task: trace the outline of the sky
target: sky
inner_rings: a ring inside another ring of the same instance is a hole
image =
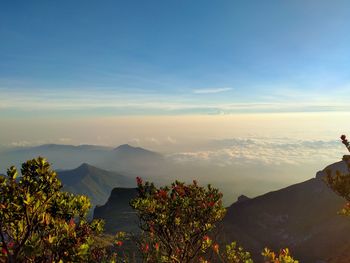
[[[350,86],[350,38],[349,1],[301,0],[212,1],[208,0],[178,1],[162,0],[134,1],[11,1],[0,2],[0,145],[17,145],[38,144],[42,142],[71,143],[115,144],[128,141],[161,150],[159,140],[172,144],[184,141],[183,145],[193,145],[196,139],[229,138],[251,134],[258,136],[270,136],[281,133],[300,136],[334,138],[348,128],[346,121],[350,109],[348,101]]]
[[[349,102],[350,80],[350,0],[189,0],[114,0],[94,1],[88,0],[34,1],[0,0],[0,154],[7,154],[7,149],[53,143],[78,145],[85,144],[104,145],[114,147],[126,143],[159,152],[185,167],[193,167],[184,177],[199,174],[221,184],[226,192],[245,193],[251,196],[314,177],[317,171],[332,163],[339,161],[347,152],[339,140],[340,135],[350,131],[350,106]]]
[[[347,94],[349,88],[350,48],[349,19],[350,3],[346,1],[202,1],[151,1],[58,1],[2,1],[0,5],[0,98],[1,117],[47,115],[53,112],[62,116],[69,112],[79,115],[167,115],[269,112],[301,112],[348,111]]]

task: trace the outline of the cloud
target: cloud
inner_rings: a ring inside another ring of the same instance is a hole
[[[336,141],[308,140],[300,140],[285,138],[250,138],[248,139],[234,139],[216,140],[207,145],[207,149],[198,151],[184,152],[169,155],[170,158],[178,162],[183,162],[204,163],[221,166],[241,165],[262,165],[267,166],[290,165],[298,165],[302,166],[313,163],[314,164],[319,163],[319,169],[323,169],[322,165],[329,164],[338,161],[341,157],[343,146]]]
[[[9,90],[0,87],[0,117],[7,117],[11,114],[26,114],[29,116],[46,116],[53,113],[66,114],[66,110],[78,115],[111,115],[165,115],[208,114],[212,115],[242,113],[270,113],[293,112],[346,112],[350,111],[349,103],[344,98],[331,97],[324,99],[316,99],[315,96],[308,96],[304,99],[297,97],[289,97],[282,99],[282,95],[267,97],[248,102],[236,101],[228,102],[223,101],[217,97],[208,99],[208,96],[194,96],[202,94],[214,94],[231,90],[230,87],[201,89],[194,90],[189,94],[181,96],[175,94],[133,93],[129,93],[114,91],[106,91],[88,90],[82,94],[80,90],[66,90],[62,91],[52,90]]]
[[[195,94],[209,94],[220,93],[232,90],[232,88],[228,88],[228,87],[226,88],[215,88],[201,89],[197,89],[192,92]]]

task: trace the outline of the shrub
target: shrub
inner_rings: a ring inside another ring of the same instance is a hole
[[[176,181],[169,187],[162,187],[158,188],[147,182],[144,184],[140,178],[137,178],[139,196],[135,199],[131,201],[131,206],[137,211],[140,222],[140,227],[143,232],[140,248],[144,255],[145,261],[156,262],[190,262],[197,261],[207,253],[211,246],[210,240],[208,236],[215,227],[215,223],[221,221],[224,216],[226,211],[222,204],[222,194],[216,189],[210,186],[206,188],[198,186],[195,181],[191,184],[187,184]]]
[[[49,163],[42,157],[24,162],[21,170],[22,176],[17,178],[18,173],[15,167],[8,169],[6,176],[0,176],[0,236],[1,240],[0,247],[0,261],[6,260],[10,262],[77,262],[88,261],[93,253],[93,237],[103,230],[103,223],[94,219],[91,223],[87,221],[86,216],[90,207],[90,200],[85,196],[75,195],[61,191],[61,184],[55,172],[51,170]]]

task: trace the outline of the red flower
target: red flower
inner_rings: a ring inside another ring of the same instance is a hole
[[[121,241],[116,241],[116,245],[119,247],[121,247],[123,244],[123,242]]]
[[[74,219],[72,217],[69,222],[69,226],[72,227],[76,226],[75,225]]]
[[[8,254],[8,251],[4,248],[2,248],[1,253],[1,254],[6,255]]]
[[[155,243],[154,248],[157,250],[155,251],[159,251],[159,243]]]
[[[214,252],[218,254],[219,252],[219,245],[218,244],[214,244],[213,247]]]
[[[209,208],[210,207],[213,207],[215,204],[216,203],[212,201],[208,203]]]
[[[157,194],[159,195],[157,196],[163,199],[166,199],[167,197],[167,192],[164,190],[159,190]]]
[[[204,242],[205,241],[209,241],[210,239],[210,237],[206,235],[203,237]]]
[[[142,185],[143,181],[140,177],[136,177],[137,186],[138,185]]]
[[[147,253],[149,250],[149,246],[150,245],[146,244],[142,247],[143,252]]]
[[[11,241],[7,246],[10,248],[12,248],[14,246],[14,242]]]

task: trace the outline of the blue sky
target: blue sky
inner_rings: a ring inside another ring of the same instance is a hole
[[[278,1],[211,1],[207,0],[189,1],[152,0],[142,1],[86,1],[1,1],[0,9],[0,117],[72,116],[93,115],[101,116],[126,115],[166,115],[271,112],[349,111],[347,96],[350,89],[350,36],[349,1],[300,0]]]

